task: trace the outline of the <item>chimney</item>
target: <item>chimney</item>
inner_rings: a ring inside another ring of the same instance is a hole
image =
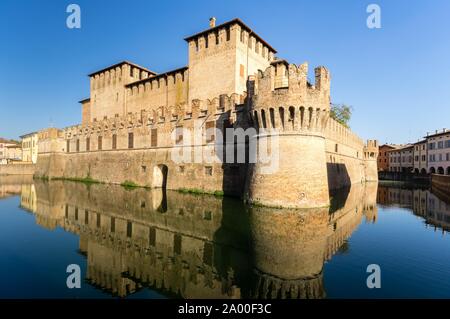
[[[209,27],[211,28],[215,27],[216,23],[216,19],[215,17],[211,17],[209,20]]]

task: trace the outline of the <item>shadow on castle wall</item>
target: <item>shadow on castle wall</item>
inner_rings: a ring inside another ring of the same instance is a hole
[[[339,185],[341,186],[334,189],[329,186],[330,206],[330,211],[334,211],[340,209],[346,203],[349,193],[351,189],[351,179],[349,173],[345,164],[341,163],[327,163],[327,169],[328,185]]]

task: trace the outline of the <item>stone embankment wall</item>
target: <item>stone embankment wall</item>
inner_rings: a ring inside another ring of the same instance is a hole
[[[34,164],[8,164],[6,165],[0,165],[0,175],[33,175],[35,171],[36,165]]]

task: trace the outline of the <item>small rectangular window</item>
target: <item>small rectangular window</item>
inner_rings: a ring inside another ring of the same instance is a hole
[[[66,143],[66,150],[69,154],[70,150],[70,140],[67,140]]]
[[[118,135],[114,134],[112,136],[112,149],[117,149],[117,136]]]
[[[80,141],[78,138],[76,141],[76,151],[79,152],[80,150]]]
[[[86,138],[86,151],[90,151],[90,138]]]
[[[205,169],[205,175],[210,176],[212,176],[212,167],[210,166],[206,166]]]
[[[215,141],[215,132],[214,127],[215,129],[215,125],[214,121],[209,121],[207,122],[206,123],[206,128],[205,126],[206,132],[206,142],[209,143]]]
[[[178,145],[183,143],[183,126],[177,126],[176,129],[176,144]]]
[[[134,135],[131,131],[129,134],[128,132],[128,148],[130,149],[134,148]]]
[[[154,227],[150,227],[149,230],[149,245],[151,246],[155,246],[156,242],[156,228]]]
[[[174,254],[179,255],[181,255],[182,245],[182,238],[180,234],[175,234],[174,237]]]
[[[157,129],[151,129],[151,147],[157,147]]]
[[[128,238],[132,237],[132,222],[128,221],[127,224],[127,237],[130,237]]]
[[[98,150],[102,150],[102,136],[98,136]]]

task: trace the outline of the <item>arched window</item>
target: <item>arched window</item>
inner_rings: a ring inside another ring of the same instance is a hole
[[[295,114],[295,108],[291,106],[290,108],[289,106],[289,121],[293,122],[292,123],[292,129],[294,128]]]
[[[285,121],[284,118],[284,109],[283,107],[279,107],[279,111],[280,121],[283,129],[285,124],[284,121]]]
[[[299,110],[300,112],[300,124],[302,127],[303,128],[304,119],[305,113],[305,109],[302,105],[302,108],[301,106]]]
[[[262,126],[263,128],[267,128],[265,113],[265,110],[261,110],[261,114]]]
[[[269,111],[270,120],[271,124],[271,128],[275,128],[276,127],[275,124],[275,118],[274,109],[272,108],[270,108]]]
[[[259,126],[259,122],[258,115],[257,111],[254,111],[254,124],[257,129]]]

